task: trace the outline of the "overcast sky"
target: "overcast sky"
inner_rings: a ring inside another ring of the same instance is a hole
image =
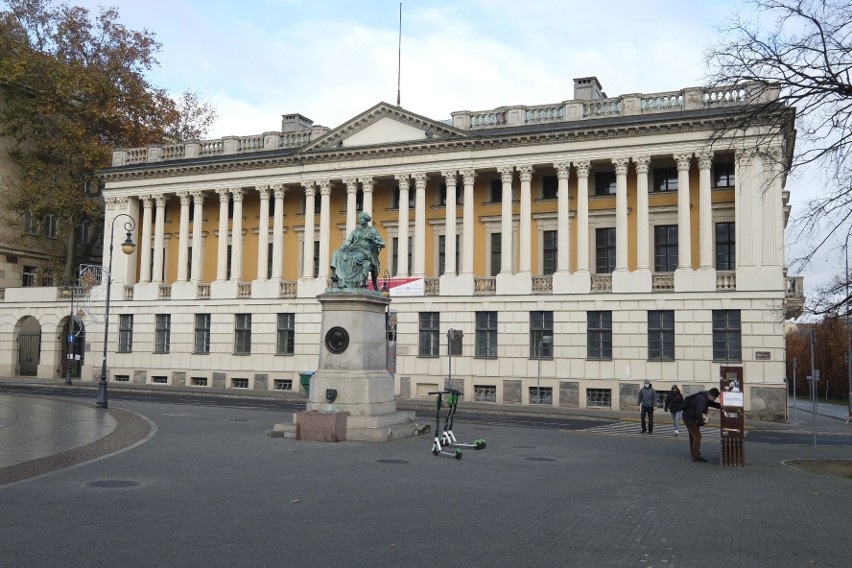
[[[406,0],[402,2],[401,107],[437,120],[448,119],[453,111],[490,109],[502,105],[554,103],[572,98],[574,77],[597,76],[608,96],[671,91],[702,84],[706,73],[704,51],[719,38],[727,17],[744,6],[735,0],[709,2],[604,0],[591,1],[545,0]],[[209,136],[244,135],[280,130],[281,114],[297,112],[321,125],[335,127],[381,101],[396,103],[400,9],[399,0],[253,0],[247,3],[230,0],[68,0],[96,11],[99,5],[117,6],[121,21],[130,28],[153,31],[162,45],[159,68],[150,73],[152,82],[176,94],[188,89],[213,103],[220,115]],[[818,259],[804,274],[808,288],[823,283],[833,270],[843,270],[835,260]],[[797,179],[788,182],[794,213],[801,211],[818,181]],[[795,243],[788,252],[788,259],[800,254]]]

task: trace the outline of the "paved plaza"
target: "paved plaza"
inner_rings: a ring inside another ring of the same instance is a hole
[[[847,567],[852,565],[852,480],[812,475],[783,464],[790,459],[852,459],[852,448],[845,446],[747,443],[745,468],[721,468],[717,442],[708,441],[703,451],[710,464],[691,463],[686,441],[658,427],[653,436],[641,436],[631,422],[612,423],[612,428],[548,429],[509,424],[496,418],[457,422],[455,430],[460,439],[486,438],[489,446],[483,451],[465,451],[462,460],[432,456],[429,435],[383,444],[353,443],[321,444],[267,436],[274,423],[291,421],[291,413],[257,408],[112,400],[108,411],[95,409],[92,401],[0,394],[0,500],[2,511],[0,567],[307,566],[512,566],[615,566],[655,568],[746,567]],[[819,416],[819,429],[825,437],[850,431],[843,421]],[[783,434],[810,424],[811,415],[799,411],[801,424],[768,426]],[[418,412],[418,421],[430,421],[430,414]]]

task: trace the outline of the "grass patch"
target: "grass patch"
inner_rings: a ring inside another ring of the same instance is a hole
[[[797,469],[818,475],[831,476],[852,480],[852,460],[790,460],[784,463],[790,466]]]

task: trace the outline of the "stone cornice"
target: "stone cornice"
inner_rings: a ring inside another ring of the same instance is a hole
[[[571,122],[552,124],[546,129],[517,128],[510,132],[479,131],[465,138],[432,139],[428,141],[381,145],[308,150],[307,147],[294,153],[284,153],[273,151],[246,156],[234,155],[223,158],[114,167],[103,170],[98,175],[105,181],[118,181],[246,171],[286,167],[301,168],[327,163],[331,170],[339,170],[344,163],[356,160],[389,160],[375,166],[391,166],[395,164],[419,164],[418,156],[461,151],[471,152],[576,142],[584,142],[636,136],[698,132],[705,132],[708,138],[724,126],[730,115],[717,113],[694,117],[650,115],[647,120],[625,122],[617,120]]]

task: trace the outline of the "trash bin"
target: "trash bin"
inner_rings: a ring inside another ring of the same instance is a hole
[[[304,392],[309,395],[310,384],[310,380],[314,373],[313,371],[306,371],[299,373],[300,379],[300,384]]]

